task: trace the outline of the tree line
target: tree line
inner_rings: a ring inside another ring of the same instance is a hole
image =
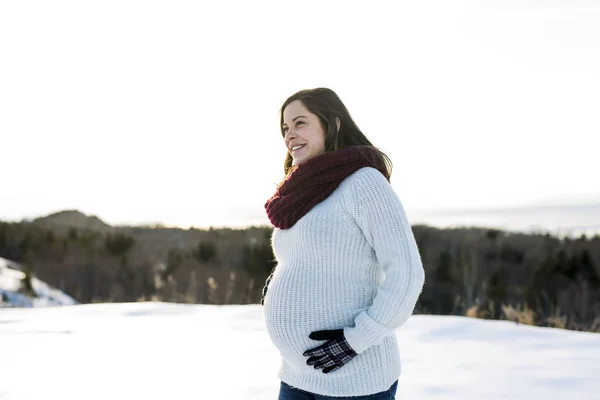
[[[82,303],[141,301],[153,300],[205,304],[260,304],[270,275],[276,266],[270,242],[272,229],[265,227],[253,227],[246,230],[212,230],[194,244],[161,246],[161,242],[148,243],[145,236],[133,229],[104,232],[72,228],[60,231],[30,223],[0,223],[0,256],[21,264],[28,277],[33,275],[62,290]],[[445,315],[465,315],[494,319],[512,319],[531,324],[600,332],[600,236],[571,238],[542,234],[529,234],[477,228],[441,229],[419,225],[413,228],[426,272],[426,282],[414,313]]]

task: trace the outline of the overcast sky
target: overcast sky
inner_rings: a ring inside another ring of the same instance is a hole
[[[336,90],[367,137],[390,156],[394,165],[392,183],[410,216],[433,210],[491,208],[600,200],[598,155],[600,130],[600,2],[578,0],[382,1],[223,2],[125,0],[96,2],[82,1],[5,1],[0,3],[0,142],[3,165],[1,177],[0,220],[17,220],[74,208],[114,224],[160,223],[179,226],[239,225],[266,220],[263,205],[283,176],[285,148],[278,129],[278,109],[287,96],[301,89],[323,86]]]

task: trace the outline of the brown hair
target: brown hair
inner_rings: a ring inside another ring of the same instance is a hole
[[[375,152],[365,152],[365,155],[374,154],[377,159],[372,161],[384,166],[388,173],[386,177],[390,182],[392,170],[392,162],[386,154],[374,146],[359,128],[353,120],[348,110],[337,94],[333,90],[326,88],[316,88],[298,91],[287,99],[283,104],[280,110],[280,128],[282,136],[286,136],[283,130],[283,113],[286,107],[292,102],[298,100],[312,113],[317,115],[325,133],[325,151],[329,152],[344,148],[356,146],[367,146],[377,151]],[[293,170],[293,158],[288,151],[284,163],[284,172],[286,176]],[[338,133],[336,118],[340,119],[340,128]]]

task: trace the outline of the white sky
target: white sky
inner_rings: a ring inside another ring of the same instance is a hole
[[[285,98],[300,89],[327,85],[338,93],[363,131],[379,147],[387,152],[395,165],[392,183],[409,213],[437,209],[503,207],[600,199],[598,151],[600,128],[600,3],[589,0],[519,0],[366,2],[351,1],[253,2],[139,1],[122,0],[97,2],[67,1],[0,2],[0,144],[2,152],[0,219],[14,220],[72,208],[96,215],[111,224],[161,223],[182,226],[235,225],[264,220],[264,204],[281,178],[285,149],[278,130],[278,109]]]

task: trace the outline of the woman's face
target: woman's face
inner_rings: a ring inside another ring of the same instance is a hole
[[[325,152],[325,133],[323,128],[317,115],[313,114],[304,106],[300,100],[295,100],[284,109],[282,130],[284,134],[284,140],[286,147],[291,154],[293,159],[293,166],[300,163]],[[292,149],[298,146],[303,146],[295,150]]]

